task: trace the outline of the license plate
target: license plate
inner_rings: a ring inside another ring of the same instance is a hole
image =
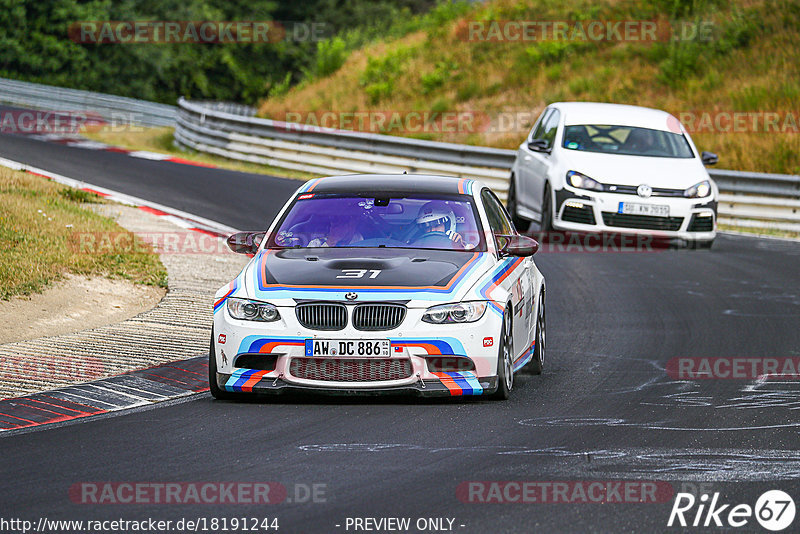
[[[661,217],[669,217],[669,205],[658,205],[623,202],[619,203],[618,213],[623,214],[656,216]]]
[[[305,344],[305,355],[313,357],[372,357],[389,358],[391,346],[388,339],[371,340],[325,339],[306,339]]]

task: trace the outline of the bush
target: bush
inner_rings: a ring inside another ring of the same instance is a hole
[[[288,72],[282,81],[271,85],[268,92],[268,96],[271,98],[285,95],[289,90],[291,86],[291,80],[292,76],[291,72]]]
[[[347,53],[345,41],[340,37],[335,37],[329,40],[325,40],[318,42],[313,74],[316,77],[323,77],[328,76],[336,72],[344,63],[347,57]]]
[[[394,82],[401,75],[405,73],[406,62],[416,54],[416,48],[403,47],[395,50],[382,57],[369,57],[364,71],[361,75],[359,81],[368,97],[371,104],[375,104],[391,96],[394,90]]]
[[[479,95],[481,91],[480,86],[474,81],[469,81],[467,84],[458,88],[456,97],[457,101],[461,102],[469,100]]]
[[[387,81],[372,83],[365,86],[364,90],[368,97],[370,104],[378,104],[381,100],[388,99],[392,94],[394,90],[394,80],[385,80]]]
[[[670,87],[677,87],[682,84],[686,78],[694,74],[697,70],[702,49],[698,43],[681,41],[676,43],[669,49],[669,53],[667,58],[659,64],[659,72],[657,77],[660,82]]]
[[[434,71],[421,76],[422,89],[422,93],[427,95],[443,85],[452,78],[454,73],[458,70],[458,64],[450,61],[441,61],[436,63]]]
[[[525,56],[524,62],[531,66],[547,65],[562,61],[569,56],[587,49],[593,45],[577,41],[555,41],[542,41],[533,46],[527,47],[524,51]]]

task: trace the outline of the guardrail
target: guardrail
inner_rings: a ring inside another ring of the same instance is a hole
[[[394,173],[409,172],[440,174],[482,179],[505,200],[510,169],[515,157],[515,151],[421,140],[383,135],[314,127],[246,116],[210,108],[205,104],[179,99],[175,143],[180,146],[233,159],[325,175],[343,173]],[[720,189],[719,222],[738,226],[771,228],[800,232],[800,176],[708,169]]]
[[[719,207],[719,222],[743,227],[770,228],[800,232],[800,176],[796,175],[757,173],[717,169],[709,169],[709,173],[716,182],[720,190]]]
[[[191,102],[181,98],[177,107],[124,97],[0,78],[0,102],[15,106],[56,111],[76,111],[97,114],[112,123],[134,123],[146,126],[175,126],[175,143],[180,146],[233,159],[324,175],[343,173],[399,173],[403,171],[478,178],[494,189],[503,200],[506,195],[510,168],[516,151],[323,128],[257,118],[253,107],[221,102]],[[720,187],[719,222],[733,225],[800,231],[800,176],[709,169],[710,174]]]
[[[135,124],[154,127],[161,126],[174,126],[177,112],[177,107],[142,100],[106,94],[51,86],[0,78],[0,103],[16,106],[50,111],[81,112],[96,114],[112,124]]]
[[[181,146],[234,159],[289,169],[320,174],[361,173],[400,173],[404,171],[479,178],[498,191],[507,188],[508,170],[514,157],[513,151],[446,143],[440,143],[400,137],[313,127],[216,111],[197,103],[179,99],[175,142]]]

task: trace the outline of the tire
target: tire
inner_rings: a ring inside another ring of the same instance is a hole
[[[537,308],[537,315],[536,332],[534,353],[532,359],[526,366],[526,371],[533,375],[538,375],[542,374],[546,351],[546,324],[545,289],[541,288],[539,299],[539,304]]]
[[[549,236],[548,234],[553,231],[553,221],[552,202],[550,185],[546,183],[543,195],[542,210],[542,217],[540,227],[540,231],[543,235],[542,237],[545,241]]]
[[[491,397],[498,400],[507,400],[513,387],[514,378],[513,365],[514,354],[512,321],[511,317],[508,313],[504,313],[499,341],[498,354],[498,366],[497,370],[498,382],[497,389]],[[511,308],[510,304],[507,309]]]
[[[239,397],[235,394],[224,390],[220,388],[217,382],[217,369],[214,342],[214,330],[212,328],[209,352],[209,360],[208,364],[209,378],[209,389],[212,396],[218,400],[233,400]]]
[[[515,180],[513,173],[510,178],[510,183],[507,202],[507,210],[511,217],[515,228],[521,233],[528,232],[531,222],[531,221],[522,218],[517,215],[517,204]]]
[[[713,238],[712,240],[706,241],[689,241],[688,248],[695,250],[707,250],[711,249],[714,242]]]

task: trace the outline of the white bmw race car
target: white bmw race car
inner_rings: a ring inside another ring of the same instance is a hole
[[[541,374],[545,349],[545,281],[531,257],[539,247],[535,240],[518,234],[497,197],[479,181],[447,177],[410,175],[355,175],[316,179],[304,184],[286,204],[267,232],[243,232],[227,238],[233,251],[255,255],[237,278],[216,293],[209,361],[210,391],[215,398],[235,398],[244,393],[279,393],[291,390],[342,393],[410,393],[433,396],[488,395],[507,399],[517,371]]]

